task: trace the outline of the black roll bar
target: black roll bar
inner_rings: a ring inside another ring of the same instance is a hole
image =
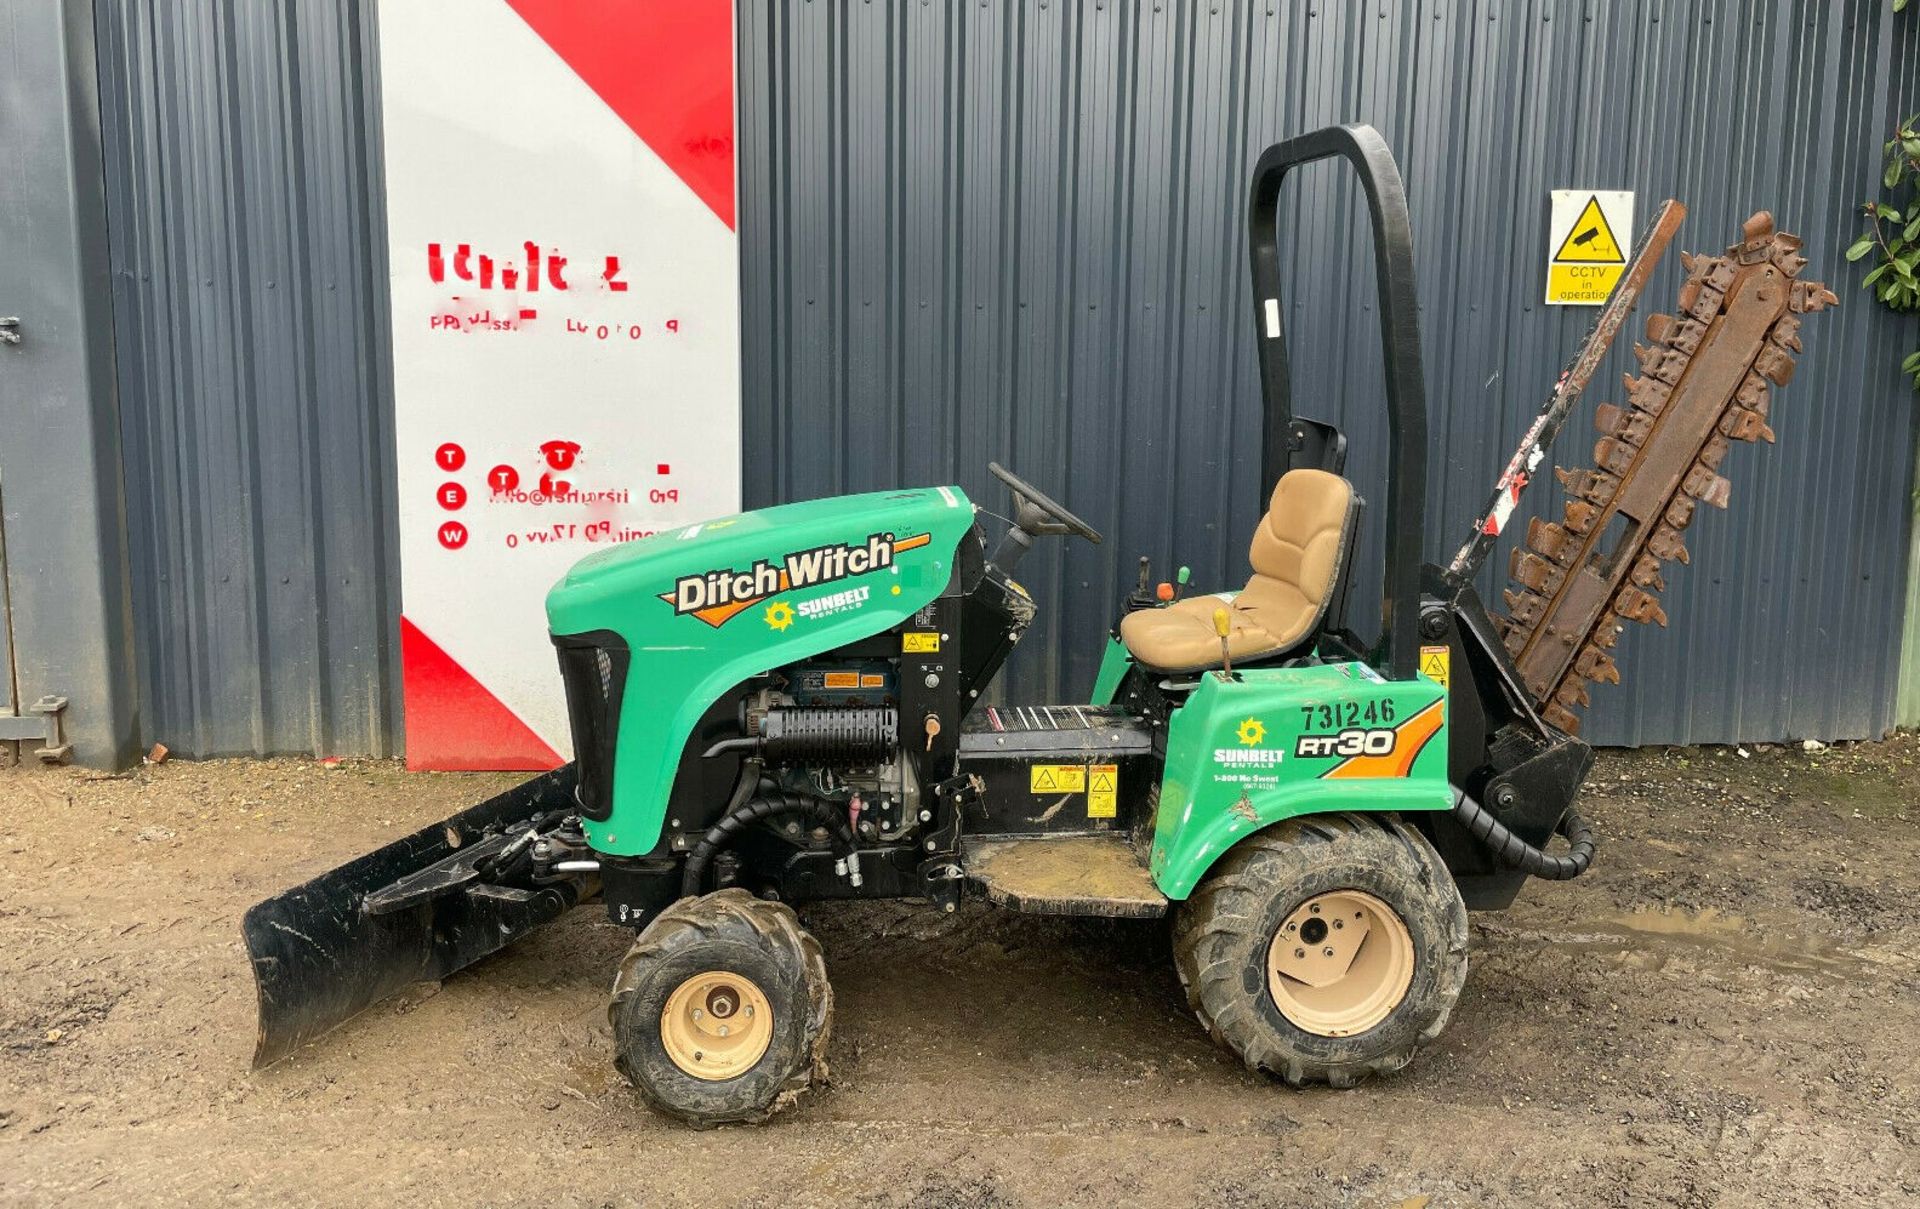
[[[1341,125],[1318,130],[1271,146],[1260,156],[1253,173],[1249,214],[1251,267],[1256,328],[1265,411],[1263,427],[1263,485],[1269,491],[1288,465],[1293,444],[1289,359],[1284,334],[1277,210],[1281,184],[1294,167],[1335,156],[1346,158],[1358,175],[1371,215],[1390,429],[1381,641],[1388,676],[1405,681],[1417,675],[1419,594],[1424,542],[1427,443],[1424,377],[1420,346],[1411,224],[1401,174],[1382,136],[1369,125]]]

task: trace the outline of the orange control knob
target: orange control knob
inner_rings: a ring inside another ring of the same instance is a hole
[[[1162,603],[1171,602],[1174,598],[1174,588],[1170,582],[1162,581],[1156,587],[1156,598]]]

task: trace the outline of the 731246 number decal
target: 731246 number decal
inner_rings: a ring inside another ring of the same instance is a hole
[[[1302,716],[1302,729],[1308,731],[1333,731],[1365,726],[1369,727],[1394,724],[1396,717],[1394,703],[1390,698],[1362,702],[1353,700],[1299,706]]]

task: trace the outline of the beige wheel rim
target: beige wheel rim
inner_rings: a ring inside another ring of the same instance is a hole
[[[1404,999],[1413,977],[1414,951],[1409,931],[1397,913],[1377,897],[1353,889],[1320,894],[1303,902],[1281,924],[1268,948],[1268,988],[1277,1008],[1291,1023],[1317,1036],[1342,1037],[1362,1033],[1382,1023]]]
[[[730,1079],[752,1068],[767,1052],[773,1036],[772,1012],[767,998],[753,981],[728,971],[708,971],[686,979],[670,994],[660,1020],[661,1041],[670,1060],[684,1073],[709,1082]]]

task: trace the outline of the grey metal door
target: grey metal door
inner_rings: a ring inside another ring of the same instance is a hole
[[[112,317],[91,0],[0,0],[0,197],[0,319],[18,319],[0,326],[0,526],[4,526],[5,554],[0,580],[0,653],[4,657],[0,742],[21,742],[23,756],[66,757],[101,766],[129,763],[135,751],[131,661],[126,631],[125,558],[112,353]]]

